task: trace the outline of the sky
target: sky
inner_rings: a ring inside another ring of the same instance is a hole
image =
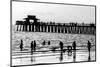
[[[12,24],[15,24],[17,20],[25,20],[22,18],[26,18],[28,14],[29,15],[36,15],[37,18],[41,20],[40,21],[48,22],[50,21],[54,21],[56,23],[67,23],[72,22],[83,23],[81,22],[88,23],[95,23],[95,7],[85,6],[68,5],[55,4],[39,3],[22,2],[19,2],[13,1],[12,4]]]

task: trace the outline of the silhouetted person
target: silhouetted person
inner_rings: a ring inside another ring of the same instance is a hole
[[[59,43],[61,51],[63,51],[63,42],[59,41],[61,42]]]
[[[32,40],[31,45],[31,54],[33,54],[33,45],[34,45]]]
[[[76,41],[74,41],[72,45],[73,46],[73,50],[77,51],[76,50]]]
[[[33,49],[35,52],[36,47],[35,49],[34,44],[32,40],[31,45],[31,55],[33,55]],[[35,57],[31,56],[31,62],[35,61]],[[34,59],[34,60],[33,61],[33,59]]]
[[[74,51],[73,57],[74,63],[76,59],[76,42],[75,40],[72,44],[73,48],[73,53]]]
[[[46,43],[44,40],[42,44],[45,45]]]
[[[33,48],[34,46],[34,51],[36,51],[36,41],[34,39],[34,45]]]
[[[88,61],[90,61],[91,60],[90,55],[91,44],[90,41],[88,41],[87,46],[89,53]]]
[[[60,44],[60,53],[61,51],[60,56],[60,61],[64,60],[63,59],[63,42],[60,41],[59,46]]]
[[[50,45],[50,41],[48,41],[48,45]]]
[[[23,40],[21,39],[20,47],[20,51],[24,50],[23,49]]]

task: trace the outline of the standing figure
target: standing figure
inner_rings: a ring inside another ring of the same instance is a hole
[[[60,41],[59,46],[60,44],[60,61],[64,60],[63,59],[63,42]]]
[[[44,40],[42,44],[43,46],[47,44],[46,43]]]
[[[75,63],[76,59],[76,42],[75,40],[72,44],[73,48],[73,60]]]
[[[33,40],[31,43],[31,56],[33,53]]]
[[[36,41],[34,39],[34,47],[33,45],[34,49],[34,53],[36,50]]]
[[[63,42],[59,41],[61,42],[59,43],[61,51],[63,51]]]
[[[89,54],[88,61],[90,61],[91,60],[90,55],[91,44],[90,41],[88,41],[87,46]]]
[[[20,51],[24,50],[23,49],[23,40],[21,39],[20,47]]]
[[[48,45],[50,45],[50,41],[48,41]]]

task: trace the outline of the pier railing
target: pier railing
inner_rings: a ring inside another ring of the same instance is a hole
[[[25,18],[25,21],[16,21],[16,29],[17,31],[32,32],[44,32],[59,33],[66,33],[70,34],[68,33],[75,34],[91,34],[95,35],[96,33],[96,28],[95,24],[85,24],[81,23],[83,24],[73,23],[68,23],[70,24],[66,23],[68,24],[64,23],[58,23],[52,22],[48,23],[42,22],[37,21],[40,19],[38,19],[34,16],[28,16],[28,18]],[[33,20],[33,22],[30,22],[30,20]]]

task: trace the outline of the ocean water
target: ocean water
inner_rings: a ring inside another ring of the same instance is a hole
[[[91,48],[90,57],[91,61],[95,61],[96,60],[95,57],[95,35],[91,35],[77,34],[70,34],[58,33],[54,33],[38,32],[24,32],[12,31],[12,45],[11,43],[12,47],[12,63],[13,67],[15,65],[22,65],[35,64],[50,63],[57,63],[70,62],[75,62],[88,61],[89,53],[87,48],[87,44],[88,40],[90,41],[92,46]],[[66,51],[62,53],[63,57],[62,55],[63,60],[60,60],[61,57],[61,51],[56,51],[59,50],[60,50],[59,45],[59,41],[62,41],[64,44],[64,49],[68,49],[67,48],[67,46],[72,46],[73,41],[77,41],[76,42],[77,47],[75,47],[79,50],[76,50],[76,57],[75,61],[74,61],[73,57],[74,53],[74,51],[71,52],[71,56],[68,56],[68,51],[66,50]],[[31,41],[34,41],[35,40],[37,45],[36,46],[36,52],[33,52],[33,55],[31,55],[30,48]],[[20,51],[19,47],[21,39],[23,40],[24,47],[23,51]],[[54,52],[50,50],[54,47],[58,47],[57,48],[55,52]],[[46,43],[47,44],[43,46],[42,43],[45,39]],[[50,45],[48,45],[48,43],[46,42],[50,41]]]

